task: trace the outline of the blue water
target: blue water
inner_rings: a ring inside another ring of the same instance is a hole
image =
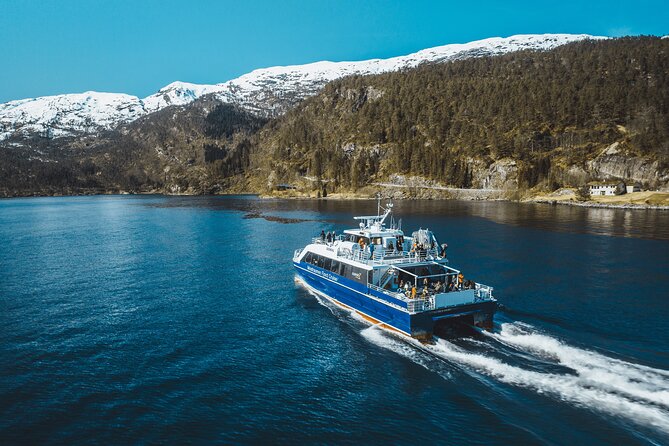
[[[398,202],[394,208],[405,230],[426,225],[448,244],[451,263],[476,280],[493,286],[502,305],[493,333],[444,340],[428,348],[400,340],[313,296],[294,280],[291,253],[323,229],[341,231],[352,224],[351,215],[369,214],[372,202],[262,200],[252,197],[98,197],[12,199],[0,201],[0,444],[325,443],[415,444],[421,441],[480,444],[667,444],[669,433],[669,212],[629,211],[504,203],[452,202]]]

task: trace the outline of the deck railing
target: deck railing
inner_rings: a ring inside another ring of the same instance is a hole
[[[372,261],[376,264],[410,263],[422,262],[428,260],[436,259],[438,254],[436,249],[419,250],[414,252],[410,251],[401,251],[378,248],[373,251]]]
[[[434,309],[434,297],[429,297],[425,299],[422,298],[410,299],[407,300],[407,310],[411,313],[413,313],[430,310]]]
[[[395,299],[403,301],[406,305],[408,312],[413,313],[434,309],[434,296],[429,296],[426,298],[419,296],[413,299],[409,298],[403,292],[394,292],[384,289],[373,284],[368,284],[369,288]]]
[[[414,263],[423,262],[429,260],[434,260],[438,258],[438,253],[437,249],[430,249],[414,251],[400,251],[387,249],[378,247],[370,251],[368,246],[365,250],[357,249],[357,245],[354,245],[354,249],[339,249],[336,256],[368,264],[371,259],[372,264],[379,265],[383,264]],[[332,246],[331,242],[324,241],[319,237],[312,237],[312,243],[317,244],[326,244]],[[344,239],[341,234],[334,239],[340,241]]]

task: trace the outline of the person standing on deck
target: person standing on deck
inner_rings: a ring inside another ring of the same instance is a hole
[[[411,289],[411,299],[415,299],[416,298],[417,290],[415,284]]]
[[[463,288],[464,278],[464,276],[461,271],[458,275],[458,288],[461,289]]]
[[[322,242],[324,242],[326,237],[325,234],[324,230],[322,230],[320,236]]]

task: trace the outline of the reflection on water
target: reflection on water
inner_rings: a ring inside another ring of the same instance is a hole
[[[461,201],[407,200],[395,202],[394,215],[418,219],[422,216],[466,217],[474,216],[488,219],[497,223],[553,231],[605,235],[609,236],[669,240],[669,212],[660,210],[594,208],[536,203],[520,203],[496,201]],[[373,213],[376,208],[376,200],[294,200],[260,199],[250,196],[229,197],[174,197],[148,204],[157,207],[205,207],[209,209],[236,210],[246,213],[248,218],[262,218],[287,223],[296,223],[310,220],[321,221],[325,220],[332,223],[343,224],[351,222],[351,216]],[[300,211],[304,218],[294,218],[295,211]]]
[[[540,228],[546,230],[607,235],[612,236],[635,237],[654,239],[669,239],[669,212],[654,210],[635,210],[625,209],[591,208],[573,206],[524,203],[488,202],[490,203],[467,203],[463,205],[472,213],[499,223]]]

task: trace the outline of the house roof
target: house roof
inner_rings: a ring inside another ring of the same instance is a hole
[[[622,184],[623,186],[625,185],[624,181],[620,180],[610,180],[608,181],[593,181],[586,184],[589,186],[603,186],[616,187]]]

